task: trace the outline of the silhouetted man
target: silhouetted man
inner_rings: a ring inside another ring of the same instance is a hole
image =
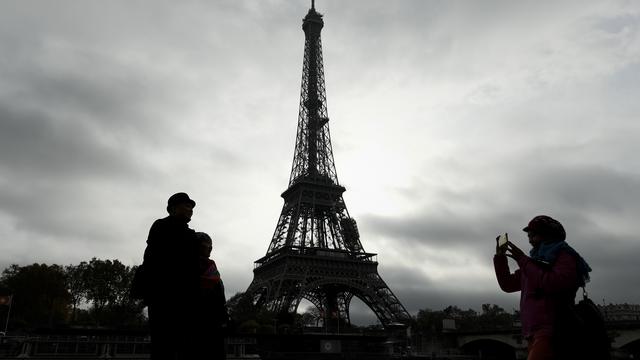
[[[144,265],[148,271],[149,295],[147,300],[151,335],[151,359],[182,359],[189,346],[189,335],[192,331],[190,324],[193,317],[191,304],[198,294],[200,277],[199,262],[199,243],[194,231],[188,227],[196,203],[185,193],[176,193],[169,198],[167,208],[169,216],[156,220],[150,229],[144,256]]]

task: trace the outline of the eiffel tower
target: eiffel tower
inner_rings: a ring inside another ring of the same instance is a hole
[[[302,299],[306,299],[318,308],[325,317],[325,326],[331,324],[350,323],[349,307],[354,295],[370,308],[383,326],[408,324],[410,315],[377,272],[377,254],[365,252],[360,239],[356,221],[350,217],[342,195],[346,189],[338,183],[331,144],[326,100],[321,40],[320,34],[324,24],[322,14],[318,13],[313,0],[311,8],[303,20],[305,39],[302,84],[294,158],[288,187],[282,194],[284,204],[266,255],[255,262],[254,277],[246,292],[255,303],[279,314],[295,312]]]

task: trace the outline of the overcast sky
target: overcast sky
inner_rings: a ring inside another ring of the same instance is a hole
[[[639,257],[640,173],[640,3],[636,1],[359,1],[317,0],[315,8],[326,16],[322,36],[328,109],[337,171],[349,212],[357,220],[365,251],[379,253],[379,273],[412,314],[423,308],[440,309],[448,305],[479,309],[482,303],[496,303],[510,310],[517,308],[518,295],[500,292],[491,266],[495,235],[504,231],[524,249],[529,249],[522,228],[534,215],[547,214],[563,222],[571,243],[594,268],[588,290],[596,302],[640,303]],[[0,267],[38,262],[72,264],[95,257],[140,264],[150,223],[165,215],[166,200],[173,192],[184,191],[197,201],[191,227],[214,235],[214,257],[224,277],[228,295],[245,290],[252,278],[253,261],[265,255],[281,208],[291,168],[297,121],[304,41],[301,23],[310,6],[310,1],[15,1],[2,1],[0,15]]]

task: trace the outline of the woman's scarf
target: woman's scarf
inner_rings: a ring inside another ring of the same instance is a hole
[[[206,267],[204,271],[200,277],[200,286],[203,288],[212,288],[218,284],[223,284],[220,276],[220,272],[218,271],[216,263],[210,259],[206,259]]]
[[[592,269],[579,253],[572,248],[572,247],[563,240],[561,241],[540,244],[539,246],[535,247],[530,250],[530,255],[532,259],[544,262],[544,263],[553,264],[561,251],[565,251],[574,256],[577,260],[577,271],[579,286],[585,286],[586,283],[590,281],[589,273]]]

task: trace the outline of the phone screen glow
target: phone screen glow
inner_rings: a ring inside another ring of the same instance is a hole
[[[508,236],[506,232],[505,234],[501,234],[498,239],[498,246],[502,247],[506,245],[508,241]]]

